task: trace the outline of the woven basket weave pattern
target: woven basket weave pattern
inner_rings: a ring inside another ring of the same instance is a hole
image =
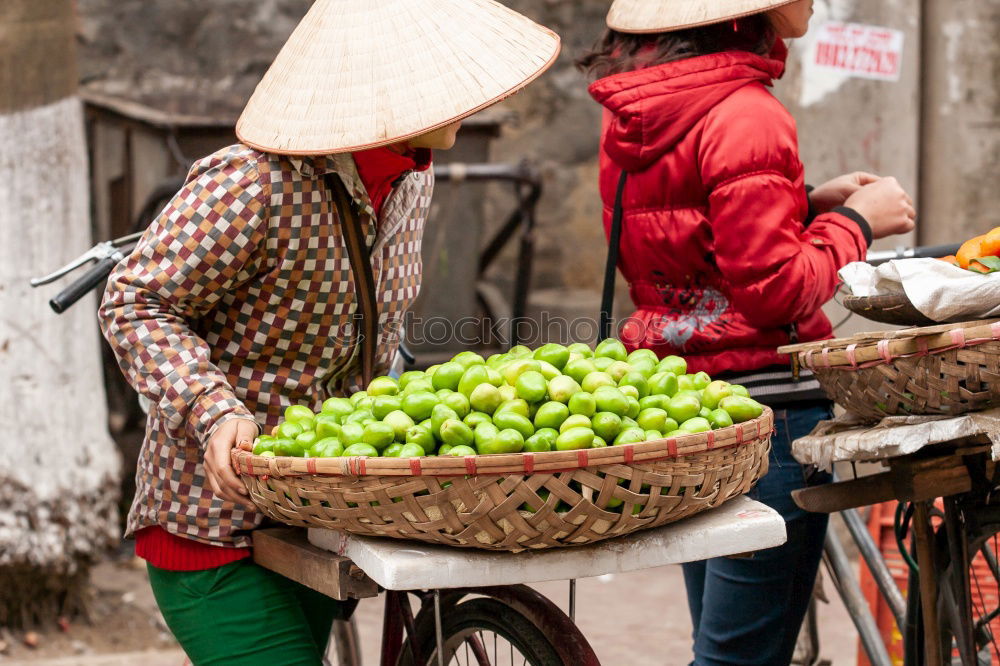
[[[463,547],[510,551],[586,544],[679,520],[748,492],[766,471],[774,415],[769,410],[759,419],[733,428],[669,440],[592,450],[583,458],[576,451],[528,455],[476,456],[479,472],[455,475],[455,463],[465,466],[462,459],[426,458],[421,475],[376,473],[380,463],[396,463],[399,459],[369,459],[365,475],[293,472],[291,463],[300,468],[303,459],[260,458],[243,451],[234,452],[234,461],[259,509],[266,515],[292,525],[336,529],[363,535],[385,536]],[[483,464],[502,457],[507,463],[485,474]],[[552,466],[546,459],[556,459],[555,469],[537,471]],[[340,461],[344,459],[317,459],[317,463]],[[609,505],[622,501],[616,511]]]

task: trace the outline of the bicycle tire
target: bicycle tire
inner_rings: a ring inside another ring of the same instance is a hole
[[[461,649],[454,642],[476,631],[485,631],[501,637],[510,643],[531,666],[565,666],[550,638],[535,626],[528,617],[509,605],[494,599],[477,597],[461,602],[442,614],[442,637],[449,660],[446,664],[451,663],[451,648]],[[430,621],[419,622],[414,639],[426,661],[422,664],[415,663],[410,649],[404,649],[398,662],[399,666],[437,666],[437,650],[434,624],[432,616]]]

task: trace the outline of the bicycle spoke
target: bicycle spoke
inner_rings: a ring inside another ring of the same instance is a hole
[[[481,632],[477,632],[469,636],[466,640],[467,647],[471,645],[473,655],[476,660],[477,666],[493,666],[490,662],[484,643]]]

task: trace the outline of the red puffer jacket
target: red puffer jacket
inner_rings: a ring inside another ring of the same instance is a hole
[[[864,258],[872,234],[865,219],[850,209],[839,208],[808,221],[809,209],[794,120],[766,88],[784,72],[784,49],[775,59],[738,51],[702,56],[606,77],[591,85],[591,95],[606,108],[601,150],[601,188],[606,232],[610,230],[617,186],[623,168],[628,174],[624,191],[620,267],[638,311],[620,332],[630,347],[648,347],[660,354],[683,353],[692,369],[714,374],[749,371],[789,361],[774,349],[789,342],[793,330],[801,342],[831,337],[831,324],[819,308],[836,293],[838,268]]]

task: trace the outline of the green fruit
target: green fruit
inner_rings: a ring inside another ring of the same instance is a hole
[[[687,364],[685,360],[678,356],[670,355],[661,360],[656,368],[657,372],[669,372],[677,376],[683,375],[687,373]]]
[[[459,383],[466,370],[465,366],[453,361],[449,361],[441,365],[434,374],[432,378],[432,384],[435,390],[446,389],[454,391],[458,390]]]
[[[569,401],[568,405],[570,413],[583,415],[589,418],[593,416],[597,411],[597,405],[596,400],[593,394],[581,391],[572,395]]]
[[[440,400],[435,394],[428,391],[416,391],[405,396],[402,401],[402,410],[409,416],[416,421],[422,421],[430,416],[435,406],[439,404]],[[411,382],[412,386],[416,382]]]
[[[338,418],[332,414],[322,413],[315,418],[315,431],[320,438],[333,437],[339,437],[341,427]]]
[[[730,386],[726,381],[716,380],[708,384],[702,391],[702,404],[712,410],[716,409],[723,398],[728,397],[733,394]]]
[[[298,422],[306,421],[308,422],[312,422],[316,416],[308,407],[301,405],[291,405],[285,409],[284,414],[285,421]],[[305,424],[303,424],[304,429],[311,429],[309,428],[305,428]]]
[[[396,380],[386,376],[374,378],[370,383],[366,389],[369,396],[392,395],[396,395],[400,389]]]
[[[645,441],[645,432],[639,428],[626,428],[620,432],[613,442],[615,446],[638,443]]]
[[[413,443],[407,443],[407,444],[402,445],[397,457],[406,458],[421,457],[425,455],[425,451],[420,445]]]
[[[417,392],[429,392],[433,393],[435,391],[432,379],[426,377],[411,380],[399,395],[404,398],[407,396]]]
[[[340,438],[345,447],[361,442],[364,429],[363,425],[356,423],[347,423],[342,426]]]
[[[256,455],[260,455],[265,451],[272,450],[276,438],[268,435],[260,435],[254,443],[253,454]]]
[[[537,453],[550,451],[554,443],[554,439],[551,441],[539,432],[537,432],[526,440],[525,439],[523,450],[526,452]]]
[[[645,348],[637,348],[627,355],[627,362],[631,363],[641,358],[647,358],[653,362],[654,364],[659,363],[659,359],[656,354],[656,353],[649,349]]]
[[[387,414],[382,421],[393,429],[395,437],[395,441],[400,442],[405,442],[407,433],[409,429],[415,426],[414,420],[400,409]]]
[[[538,361],[540,369],[540,373],[542,374],[546,381],[550,380],[561,375],[561,371],[551,364],[544,361]]]
[[[655,430],[660,433],[665,432],[664,427],[669,417],[667,412],[660,408],[649,408],[640,412],[636,419],[639,426],[645,430]]]
[[[537,411],[534,417],[533,422],[536,428],[549,428],[558,429],[561,424],[569,417],[570,413],[568,407],[564,404],[559,402],[551,401],[540,406]]]
[[[611,412],[623,416],[627,414],[629,406],[628,399],[617,387],[609,386],[601,386],[593,393],[597,408],[600,411]]]
[[[405,438],[406,445],[417,445],[426,453],[431,453],[436,448],[437,444],[433,435],[429,429],[420,425],[416,425],[407,430]]]
[[[547,391],[547,383],[545,377],[538,371],[527,370],[519,375],[514,385],[518,396],[527,402],[532,403],[541,401],[545,398]]]
[[[563,368],[569,360],[570,350],[564,346],[556,343],[549,343],[540,347],[534,351],[533,356],[534,360],[543,361],[550,364],[559,370]]]
[[[541,428],[536,430],[535,434],[549,443],[551,449],[554,445],[555,441],[560,433],[556,429],[548,428]]]
[[[457,390],[461,393],[469,397],[477,386],[490,383],[490,379],[488,369],[485,365],[474,365],[465,370],[458,384]]]
[[[437,452],[437,456],[444,456],[449,454],[453,447],[450,445],[441,445]]]
[[[563,403],[568,403],[573,395],[583,390],[580,386],[573,378],[563,375],[561,375],[548,381],[548,393],[551,400]]]
[[[687,375],[681,375],[677,377],[678,385],[678,392],[684,391],[688,391],[697,390],[694,385],[694,380],[693,375],[685,374]]]
[[[513,429],[519,432],[525,439],[533,435],[535,430],[534,426],[527,417],[509,410],[494,414],[493,422],[495,426],[501,430]]]
[[[489,414],[494,413],[503,400],[499,389],[491,384],[487,383],[483,383],[476,387],[471,393],[468,398],[471,407],[477,411]]]
[[[463,351],[453,357],[452,361],[458,363],[464,367],[467,368],[477,365],[485,365],[485,359],[477,353],[472,351]]]
[[[669,402],[669,399],[663,400],[664,396],[658,395],[647,395],[647,396],[639,399],[640,411],[650,408],[658,408],[665,409],[665,405]]]
[[[488,382],[494,386],[499,387],[503,385],[504,383],[503,375],[497,370],[492,368],[487,367],[487,378]]]
[[[661,432],[665,434],[673,431],[678,429],[679,427],[678,423],[672,418],[667,418],[661,431]]]
[[[602,386],[616,386],[617,384],[610,374],[604,372],[596,371],[586,375],[581,383],[583,390],[587,392],[594,393],[596,389]]]
[[[385,423],[379,422],[373,422],[365,426],[361,440],[363,443],[368,444],[380,451],[390,445],[395,439],[395,432],[392,427]]]
[[[519,359],[530,358],[532,355],[532,350],[528,347],[524,345],[518,345],[509,349],[507,353],[512,359]]]
[[[503,412],[513,412],[530,419],[530,407],[525,400],[518,398],[514,398],[514,399],[503,402],[494,413],[494,420],[496,415]]]
[[[687,394],[674,396],[666,408],[669,416],[679,423],[683,423],[689,419],[696,417],[700,413],[701,407],[700,401],[697,397]]]
[[[554,448],[558,451],[564,451],[586,449],[592,446],[595,434],[590,428],[582,427],[575,427],[567,430],[561,433],[556,440]]]
[[[370,445],[362,443],[358,443],[349,446],[344,449],[342,456],[347,457],[359,456],[362,457],[378,457],[379,453],[378,450]]]
[[[622,429],[622,420],[619,415],[609,412],[600,412],[595,414],[591,420],[591,427],[596,435],[608,441],[613,441]]]
[[[305,431],[294,439],[297,449],[301,449],[301,453],[298,455],[305,455],[312,447],[315,444],[321,439],[314,431]]]
[[[450,448],[444,455],[456,457],[474,456],[478,454],[474,449],[466,445],[458,445]]]
[[[592,360],[584,359],[573,359],[569,360],[563,370],[564,374],[574,379],[577,383],[581,383],[588,374],[598,371]]]
[[[409,382],[415,379],[423,379],[427,377],[423,371],[412,370],[412,371],[403,372],[397,381],[400,390],[404,390]]]
[[[709,415],[708,419],[713,428],[714,429],[727,428],[735,424],[731,416],[723,409],[719,408],[712,411]]]
[[[638,392],[637,398],[641,399],[649,395],[649,384],[645,376],[641,373],[632,371],[623,376],[618,383],[619,387],[630,386],[635,387]]]
[[[401,408],[401,400],[398,396],[392,395],[379,395],[373,399],[372,413],[376,419],[384,419],[386,415]]]
[[[654,430],[645,430],[645,441],[653,441],[658,440],[663,438],[663,433],[657,430],[653,429]]]
[[[436,364],[431,366],[430,366],[424,370],[424,379],[431,380],[433,376],[440,367],[440,364]]]
[[[494,354],[486,359],[486,365],[490,368],[497,369],[510,360],[507,354]]]
[[[619,362],[611,358],[603,357],[596,357],[591,359],[597,371],[605,372],[613,365]]]
[[[616,383],[620,383],[623,378],[628,374],[633,371],[632,367],[628,363],[621,361],[614,361],[606,368],[606,372],[614,379]]]
[[[291,456],[298,457],[302,455],[301,447],[298,446],[294,438],[278,437],[271,443],[271,450],[278,456]]]
[[[371,396],[366,396],[358,401],[355,405],[355,411],[362,410],[370,412],[374,403],[374,398]]]
[[[567,346],[567,350],[572,354],[574,353],[578,354],[583,358],[589,358],[595,355],[590,347],[590,346],[584,343],[573,343]]]
[[[334,397],[326,400],[322,406],[321,414],[330,414],[337,418],[342,422],[342,419],[354,411],[354,404],[349,400],[345,398]]]
[[[279,426],[277,430],[277,437],[284,438],[293,439],[303,432],[305,429],[300,423],[292,421],[286,421]]]
[[[431,418],[431,431],[434,436],[440,440],[441,436],[440,430],[444,422],[450,419],[460,419],[455,411],[443,404],[438,404],[432,409]]]
[[[734,423],[742,423],[760,417],[763,412],[763,406],[755,400],[751,398],[735,395],[721,399],[719,407],[723,409],[731,416]]]
[[[747,398],[751,397],[748,389],[741,385],[731,385],[730,388],[732,395],[737,396],[747,397]],[[948,393],[944,391],[945,395]]]
[[[471,428],[463,422],[456,418],[446,420],[440,427],[441,440],[445,443],[454,446],[468,446],[473,444],[474,440],[474,434]]]
[[[652,361],[647,358],[640,358],[630,364],[632,371],[637,373],[648,379],[650,377],[655,374],[657,365],[656,361]]]
[[[471,409],[470,400],[463,394],[456,392],[450,392],[446,395],[441,397],[441,403],[451,408],[461,419],[470,413]]]
[[[533,359],[519,359],[511,362],[504,366],[501,372],[504,381],[511,386],[516,386],[517,379],[524,373],[529,371],[540,372],[541,365]]]
[[[368,397],[367,391],[358,391],[349,397],[350,402],[355,405],[361,400]]]
[[[595,435],[591,444],[591,448],[605,448],[608,446],[607,441],[603,438],[599,436]]]
[[[481,451],[485,454],[512,453],[517,453],[523,451],[525,444],[525,439],[523,435],[520,431],[513,429],[504,429],[499,432],[491,441],[484,445]]]
[[[266,450],[268,451],[264,451],[259,455],[262,457],[276,457],[276,454],[271,450]]]
[[[492,423],[491,415],[478,411],[471,411],[463,420],[466,424],[473,428],[477,427],[481,423]]]
[[[683,432],[690,433],[698,433],[710,431],[712,428],[711,424],[708,419],[701,417],[694,417],[682,423],[681,424],[679,429]]]
[[[618,361],[626,361],[628,353],[623,343],[614,338],[607,338],[598,344],[594,351],[594,356],[611,358]]]
[[[659,372],[650,376],[647,383],[649,394],[658,395],[672,396],[676,394],[679,388],[677,376],[669,372]]]
[[[345,424],[350,423],[356,423],[365,424],[363,423],[376,420],[372,412],[366,409],[358,409],[346,418],[344,422]]]
[[[506,384],[502,384],[499,388],[500,393],[502,402],[509,402],[517,399],[517,395],[516,390],[513,386]]]
[[[626,396],[628,407],[625,416],[635,419],[641,411],[638,399],[633,396],[629,395]]]
[[[633,428],[637,428],[638,426],[637,422],[633,419],[627,416],[622,416],[622,429]]]
[[[640,396],[639,391],[636,386],[628,385],[624,385],[617,388],[622,392],[622,394],[629,398],[631,398],[638,402]]]
[[[484,447],[492,442],[500,431],[493,423],[481,423],[474,428],[474,438],[475,446],[481,453],[484,452]]]
[[[694,384],[694,389],[701,390],[707,387],[712,381],[711,377],[706,373],[702,371],[697,373],[692,376],[692,380]]]
[[[381,453],[382,457],[398,457],[403,448],[404,444],[397,442],[390,444],[387,448],[383,449]]]
[[[558,429],[560,433],[564,432],[570,429],[583,427],[588,428],[592,428],[592,422],[590,417],[582,414],[574,414],[565,419]]]

